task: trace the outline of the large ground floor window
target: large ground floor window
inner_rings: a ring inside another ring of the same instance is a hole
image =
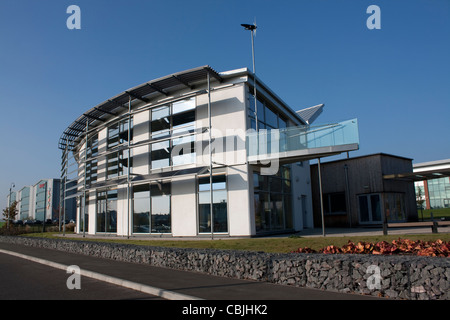
[[[79,213],[79,219],[78,217],[79,225],[79,232],[88,232],[89,216],[89,211],[88,213],[89,207],[89,195],[86,195],[86,197],[81,197],[77,204],[77,209]],[[84,206],[83,204],[84,201]]]
[[[97,211],[96,232],[117,233],[117,199],[118,195],[117,190],[106,190],[102,191],[97,191]]]
[[[281,166],[277,174],[271,176],[261,175],[257,172],[253,172],[254,194],[255,219],[256,231],[258,233],[273,232],[285,230],[293,228],[292,210],[291,173],[289,165]]]
[[[402,221],[406,220],[406,215],[405,206],[406,208],[405,199],[405,193],[385,193],[384,196],[385,209],[386,217],[387,221]]]
[[[210,177],[207,176],[199,178],[198,188],[199,206],[199,233],[211,233],[211,225],[213,225],[213,233],[228,233],[227,197],[226,175],[213,175],[212,180],[213,201],[212,206],[213,214],[211,222],[211,208]]]
[[[171,233],[171,182],[159,182],[161,183],[156,183],[133,186],[133,233]]]

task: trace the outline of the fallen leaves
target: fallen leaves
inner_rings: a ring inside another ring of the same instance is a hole
[[[347,244],[340,247],[330,245],[317,251],[307,247],[297,249],[292,253],[313,253],[336,254],[364,254],[387,255],[394,255],[398,254],[403,255],[431,256],[436,257],[450,257],[450,242],[446,242],[439,239],[435,241],[427,241],[403,239],[400,239],[394,240],[390,243],[385,241],[375,243],[369,242],[358,242],[356,244],[349,240]]]

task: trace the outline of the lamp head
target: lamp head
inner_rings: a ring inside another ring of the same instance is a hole
[[[256,29],[257,27],[254,23],[253,25],[247,24],[242,24],[240,25],[246,29],[246,30],[250,30],[252,31]]]

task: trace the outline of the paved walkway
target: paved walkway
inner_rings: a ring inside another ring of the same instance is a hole
[[[380,228],[372,228],[368,227],[366,228],[325,228],[325,236],[335,237],[356,236],[382,236],[384,231]],[[388,228],[388,235],[400,235],[423,234],[431,234],[432,232],[431,227],[413,227],[409,228]],[[299,236],[310,237],[319,237],[323,236],[322,229],[314,228],[316,229],[306,229],[300,232],[295,234]],[[449,225],[444,227],[439,227],[438,230],[439,233],[450,233],[450,229]]]

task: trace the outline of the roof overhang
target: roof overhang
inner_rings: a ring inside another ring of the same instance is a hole
[[[303,109],[296,112],[308,125],[312,124],[322,112],[323,110],[324,104],[320,104],[315,106]]]
[[[429,170],[426,171],[414,172],[395,174],[383,175],[383,179],[388,180],[392,180],[409,181],[413,182],[427,180],[436,179],[446,177],[450,177],[450,168],[447,169]]]
[[[150,97],[153,99],[158,96],[166,97],[179,90],[187,88],[192,89],[200,83],[206,82],[208,74],[211,78],[221,82],[223,81],[221,75],[209,66],[208,65],[191,69],[173,74],[147,82],[127,90],[103,102],[84,113],[71,124],[63,133],[60,138],[58,147],[62,150],[71,149],[74,147],[74,141],[82,135],[86,131],[86,127],[95,126],[105,122],[109,117],[118,115],[128,109],[128,104],[136,100],[146,102],[150,102]]]

